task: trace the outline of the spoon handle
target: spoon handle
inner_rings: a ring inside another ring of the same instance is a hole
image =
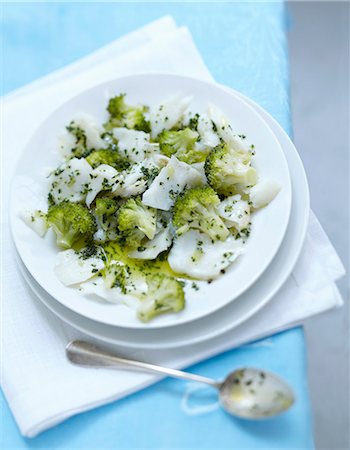
[[[212,379],[182,371],[163,367],[139,361],[122,358],[114,354],[100,348],[86,341],[75,340],[67,344],[66,351],[66,357],[73,363],[79,365],[90,367],[105,367],[109,368],[120,369],[120,365],[130,366],[149,372],[154,372],[172,377],[204,383],[216,388],[220,387],[221,383]]]

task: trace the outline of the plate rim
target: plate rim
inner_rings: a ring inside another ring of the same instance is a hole
[[[265,124],[273,136],[277,143],[285,162],[288,174],[288,179],[286,184],[288,192],[288,212],[285,216],[283,226],[283,231],[274,247],[274,249],[261,267],[241,289],[237,290],[235,296],[219,306],[213,307],[203,312],[199,311],[195,317],[183,318],[177,322],[176,319],[170,323],[154,322],[145,324],[136,321],[133,324],[113,323],[92,317],[91,313],[82,310],[73,304],[69,304],[65,301],[60,300],[59,296],[46,289],[35,276],[22,257],[18,240],[13,225],[16,215],[12,206],[10,213],[10,225],[12,237],[15,243],[16,248],[24,264],[31,275],[35,280],[48,294],[65,307],[85,318],[105,325],[137,330],[153,330],[176,327],[187,324],[205,318],[232,303],[248,290],[264,273],[269,267],[278,252],[285,237],[290,219],[292,199],[292,191],[291,178],[288,164],[283,149],[268,123],[261,117]],[[235,97],[241,102],[245,104],[255,115],[261,116],[252,105],[251,103],[244,101],[244,97],[238,92],[218,83],[201,80],[191,77],[169,74],[163,74],[141,74],[115,78],[106,82],[100,83],[83,91],[71,98],[62,105],[55,109],[35,131],[22,152],[25,152],[26,148],[35,137],[41,128],[49,118],[62,108],[64,108],[67,103],[72,102],[78,97],[86,95],[87,92],[97,89],[108,89],[111,84],[122,80],[137,79],[146,77],[151,78],[155,76],[189,80],[193,82],[216,87]],[[13,186],[16,175],[14,176],[11,185],[11,197],[13,194]],[[15,175],[22,160],[20,157],[16,166]]]
[[[266,111],[252,100],[240,93],[238,93],[244,100],[250,102],[252,106],[256,108],[259,113],[263,115],[264,120],[269,120],[286,141],[290,148],[289,152],[294,158],[304,182],[304,196],[305,210],[302,216],[303,220],[299,225],[301,232],[298,232],[299,242],[294,251],[294,255],[290,259],[287,270],[285,269],[274,289],[248,313],[244,315],[231,326],[224,327],[224,329],[217,327],[215,332],[208,335],[200,336],[194,339],[177,342],[166,343],[164,340],[153,344],[146,343],[141,339],[139,343],[131,343],[122,339],[118,339],[107,337],[80,326],[58,313],[56,309],[50,305],[38,295],[40,300],[44,303],[46,307],[63,320],[82,332],[100,341],[129,348],[158,349],[169,349],[191,345],[209,340],[222,335],[237,327],[253,316],[269,302],[280,289],[287,279],[295,265],[302,249],[307,230],[310,207],[310,198],[308,182],[305,171],[300,157],[293,143],[285,131],[273,117]],[[71,315],[72,311],[61,304],[54,299],[51,300],[60,308],[65,309],[67,314]],[[77,314],[79,320],[82,320],[87,323],[94,321],[85,318]],[[24,278],[23,270],[26,270],[24,265],[20,270]],[[102,323],[94,322],[100,327],[104,327]],[[224,307],[216,313],[223,312]],[[226,306],[232,306],[232,302]],[[31,285],[28,286],[33,290]]]

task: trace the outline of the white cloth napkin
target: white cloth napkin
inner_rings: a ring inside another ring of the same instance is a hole
[[[8,226],[6,202],[3,202],[2,229],[3,280],[2,327],[2,388],[22,434],[31,437],[75,414],[115,400],[155,382],[159,378],[147,374],[127,372],[91,371],[70,365],[65,359],[64,348],[69,339],[84,338],[82,334],[58,319],[41,304],[20,277],[16,264]],[[67,67],[10,94],[3,99],[3,178],[4,198],[8,199],[9,185],[15,164],[26,142],[42,120],[60,104],[76,93],[93,85],[118,76],[140,72],[157,72],[178,73],[208,80],[212,80],[186,28],[177,28],[171,17],[165,17],[116,41],[95,53]],[[314,215],[311,214],[308,232],[303,251],[293,273],[280,291],[266,307],[243,325],[221,336],[206,342],[179,349],[156,351],[132,351],[120,348],[120,352],[136,358],[140,358],[173,367],[184,367],[231,348],[289,327],[310,316],[341,305],[342,301],[334,281],[344,274],[344,269],[336,253]]]

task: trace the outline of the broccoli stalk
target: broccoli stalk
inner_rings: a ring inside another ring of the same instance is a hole
[[[120,208],[118,212],[118,228],[121,233],[122,239],[129,248],[136,248],[140,246],[142,241],[146,236],[149,239],[153,239],[156,232],[156,219],[157,211],[153,208],[145,206],[142,202],[140,197],[131,198],[124,203]]]
[[[184,129],[179,131],[173,131],[163,130],[158,137],[161,152],[170,158],[173,154],[180,160],[190,164],[198,162],[204,161],[205,155],[195,149],[195,143],[199,137],[198,133],[194,131],[189,128]]]
[[[214,190],[210,187],[199,187],[187,190],[178,196],[174,206],[173,217],[173,224],[176,229],[177,235],[181,235],[191,229],[198,230],[209,235],[212,240],[224,240],[229,235],[229,231],[220,217],[216,209],[220,203],[220,199]]]
[[[94,168],[95,168],[102,164],[106,164],[114,168],[119,171],[124,170],[130,166],[130,163],[122,156],[115,150],[107,149],[101,149],[99,150],[95,150],[90,153],[86,158],[87,162]]]
[[[147,298],[143,300],[138,310],[138,318],[143,321],[146,322],[161,314],[172,312],[178,312],[184,309],[185,305],[185,298],[182,285],[179,281],[172,277],[160,273],[152,275],[148,279],[148,287]]]
[[[143,106],[131,106],[125,103],[125,94],[121,94],[117,96],[110,99],[107,109],[110,115],[110,120],[104,125],[105,129],[109,131],[117,127],[125,127],[129,129],[132,129],[146,132],[150,132],[150,124],[145,118],[144,114],[147,110],[147,108]]]
[[[209,185],[213,187],[218,194],[228,196],[235,194],[235,185],[238,184],[246,186],[257,184],[257,174],[255,169],[249,165],[251,156],[247,157],[247,153],[243,154],[236,150],[230,149],[227,144],[221,144],[214,148],[206,158],[204,169]]]
[[[97,227],[93,216],[88,209],[80,204],[67,201],[63,201],[62,203],[50,206],[47,215],[47,221],[49,226],[51,226],[56,235],[57,244],[61,249],[80,248],[92,240],[93,235]]]

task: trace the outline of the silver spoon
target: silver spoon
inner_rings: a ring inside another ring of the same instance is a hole
[[[289,409],[294,402],[294,394],[288,384],[274,374],[254,368],[241,368],[230,373],[222,382],[194,374],[151,364],[119,357],[88,342],[76,340],[70,342],[66,348],[66,356],[74,364],[91,367],[103,367],[120,369],[120,365],[129,366],[150,372],[154,372],[177,378],[204,383],[219,390],[219,396],[221,404],[226,411],[235,416],[248,419],[259,419],[275,416]]]

